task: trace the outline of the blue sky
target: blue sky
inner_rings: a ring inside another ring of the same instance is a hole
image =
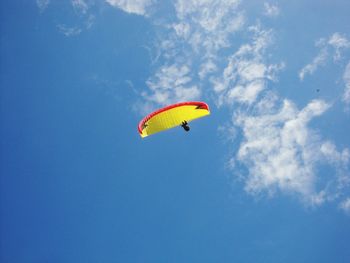
[[[350,222],[350,36],[349,1],[301,1],[177,0],[171,1],[149,0],[6,0],[1,2],[0,13],[1,43],[0,47],[1,115],[1,181],[0,262],[298,262],[350,262]],[[168,104],[190,100],[206,101],[210,106],[212,115],[191,123],[191,133],[185,133],[179,128],[141,139],[137,130],[138,123],[146,113]]]

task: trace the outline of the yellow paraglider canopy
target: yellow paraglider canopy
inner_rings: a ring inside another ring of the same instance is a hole
[[[182,102],[165,107],[158,110],[148,115],[143,119],[139,122],[138,129],[139,133],[142,138],[155,133],[172,128],[191,121],[195,119],[203,117],[210,114],[209,108],[207,104],[203,102]]]

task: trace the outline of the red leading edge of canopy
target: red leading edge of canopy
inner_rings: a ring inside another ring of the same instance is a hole
[[[209,111],[209,107],[206,103],[202,102],[195,102],[191,101],[193,102],[184,102],[173,104],[157,110],[151,113],[145,117],[141,120],[138,126],[138,130],[141,135],[142,133],[142,128],[141,128],[146,121],[150,119],[156,115],[160,113],[168,110],[174,108],[181,106],[190,105],[200,106],[202,108],[200,109],[205,109]]]

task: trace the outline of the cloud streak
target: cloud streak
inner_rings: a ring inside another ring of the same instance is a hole
[[[106,0],[107,3],[128,13],[133,14],[145,16],[149,15],[148,11],[154,2],[153,0]]]
[[[78,12],[81,12],[82,14],[86,14],[89,8],[88,4],[83,0],[72,0],[72,5],[74,9]]]
[[[319,52],[316,56],[312,61],[312,62],[306,65],[300,70],[299,75],[300,80],[304,80],[305,76],[314,74],[319,67],[326,65],[330,57],[332,57],[334,62],[336,62],[342,59],[342,55],[344,51],[350,48],[350,43],[348,39],[343,35],[337,32],[336,32],[327,39],[323,38],[319,39],[316,43],[316,46],[320,48]]]
[[[345,69],[343,76],[343,80],[345,85],[345,89],[342,98],[342,99],[348,106],[350,103],[350,63],[349,61]]]
[[[61,23],[57,24],[57,28],[59,32],[67,37],[71,37],[79,35],[85,30],[87,30],[91,29],[94,24],[95,20],[95,16],[93,13],[92,8],[95,4],[95,2],[93,1],[81,0],[71,0],[71,6],[74,10],[76,14],[75,19],[76,17],[76,21],[75,25],[68,25],[64,23]]]
[[[328,58],[328,52],[326,48],[322,48],[319,53],[313,60],[313,61],[302,68],[299,74],[299,76],[300,80],[304,80],[305,76],[309,74],[310,75],[311,75],[321,66],[325,65]]]
[[[36,0],[36,3],[40,11],[40,12],[44,12],[48,6],[50,2],[50,0]]]
[[[82,29],[78,27],[69,27],[63,24],[59,24],[58,26],[57,24],[57,27],[60,33],[64,34],[65,36],[70,37],[79,35],[82,31]]]
[[[341,59],[342,57],[342,52],[350,48],[350,43],[348,39],[343,35],[339,33],[335,33],[329,38],[328,43],[328,45],[332,47],[334,50],[333,60],[336,61]]]
[[[348,198],[346,199],[339,204],[339,208],[343,210],[346,214],[350,215],[350,198]]]
[[[245,18],[239,10],[239,1],[235,0],[219,1],[199,1],[179,0],[174,3],[175,11],[175,19],[161,25],[159,29],[163,29],[163,38],[159,39],[158,48],[159,60],[166,62],[158,68],[146,83],[149,89],[142,94],[143,98],[150,103],[156,108],[158,103],[162,105],[175,101],[199,99],[203,94],[203,86],[206,85],[209,76],[214,74],[219,69],[218,62],[221,59],[218,52],[231,47],[230,38],[243,27]]]
[[[280,10],[278,6],[267,2],[265,2],[264,5],[264,15],[268,16],[269,17],[275,17],[279,16],[280,12]]]
[[[151,89],[152,93],[144,93],[143,97],[151,102],[162,105],[173,103],[179,101],[194,100],[200,97],[201,92],[199,88],[193,84],[190,69],[187,65],[174,64],[169,66],[164,66],[158,69],[155,75],[147,81],[147,86]]]
[[[237,103],[250,105],[256,101],[259,94],[265,89],[267,80],[275,81],[277,80],[275,76],[278,71],[284,68],[284,63],[266,65],[263,60],[264,54],[266,50],[273,41],[273,34],[271,30],[264,30],[259,26],[253,26],[248,29],[253,34],[251,43],[244,44],[228,59],[228,63],[221,77],[215,77],[211,78],[215,93],[218,95],[218,105]]]
[[[205,1],[183,0],[177,0],[175,5],[177,20],[172,26],[176,33],[176,37],[190,46],[193,51],[197,54],[201,54],[207,62],[216,57],[217,53],[220,49],[230,47],[230,36],[241,29],[245,21],[244,15],[238,9],[240,1],[236,0],[216,1]]]

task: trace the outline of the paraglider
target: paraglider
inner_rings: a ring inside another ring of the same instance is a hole
[[[209,106],[203,102],[180,102],[182,103],[173,104],[157,110],[151,113],[141,120],[138,126],[138,132],[142,138],[165,130],[173,128],[177,126],[181,126],[186,132],[190,131],[190,128],[188,124],[190,121],[206,116],[210,114]]]

